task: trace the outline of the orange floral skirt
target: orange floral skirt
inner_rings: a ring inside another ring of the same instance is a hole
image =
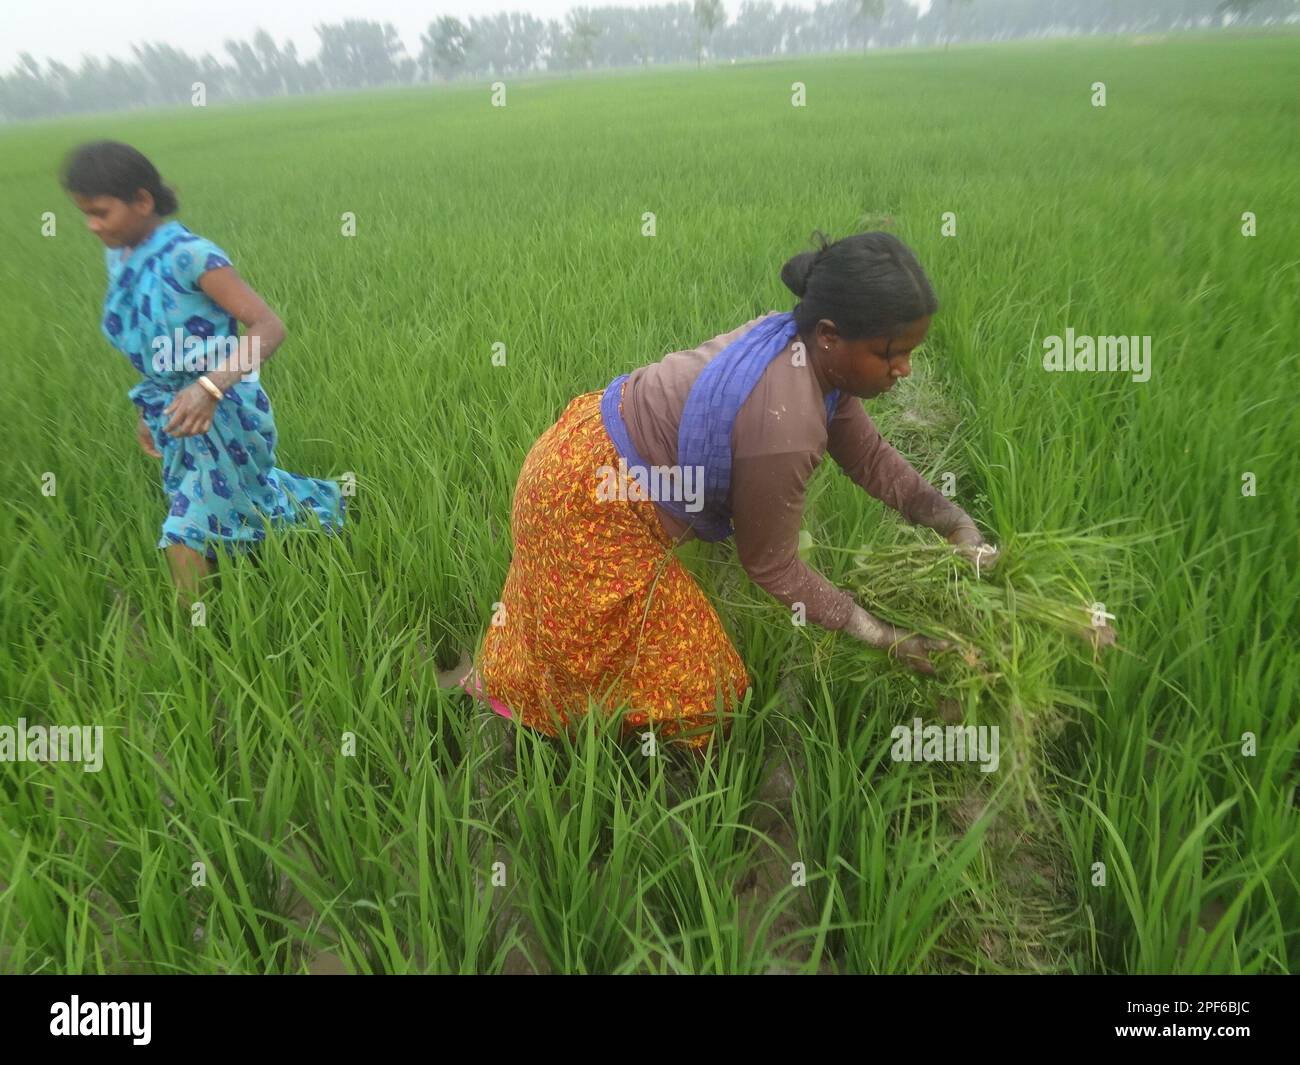
[[[730,715],[750,685],[749,677],[714,608],[681,563],[651,501],[602,499],[597,491],[602,467],[618,468],[618,454],[601,420],[601,391],[578,396],[536,442],[524,462],[514,494],[511,519],[513,555],[503,591],[478,656],[476,668],[462,682],[467,689],[531,728],[553,735],[594,706],[622,714],[624,735],[652,728],[657,737],[702,748],[716,731],[722,739],[730,730]]]

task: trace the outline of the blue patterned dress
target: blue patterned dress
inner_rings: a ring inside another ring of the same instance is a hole
[[[216,244],[191,232],[177,220],[161,223],[147,239],[133,248],[105,249],[109,280],[101,328],[114,346],[126,354],[143,379],[130,390],[129,397],[140,410],[161,455],[162,484],[171,505],[163,524],[159,548],[181,543],[215,560],[217,543],[245,550],[264,538],[267,526],[309,525],[313,514],[327,532],[341,529],[346,506],[338,483],[292,474],[275,466],[276,430],[269,399],[257,380],[241,380],[228,389],[215,411],[212,426],[205,434],[178,438],[162,431],[171,417],[162,412],[179,390],[195,382],[201,373],[155,358],[155,337],[175,338],[178,326],[184,337],[238,336],[238,322],[204,293],[197,282],[207,270],[230,265],[230,260]]]

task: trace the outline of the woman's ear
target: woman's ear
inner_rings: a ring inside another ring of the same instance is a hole
[[[839,339],[838,330],[833,322],[828,319],[820,319],[814,329],[814,342],[825,351],[835,346]]]
[[[156,206],[153,194],[147,189],[141,188],[136,191],[135,197],[131,203],[132,209],[143,217],[147,217],[153,214]]]

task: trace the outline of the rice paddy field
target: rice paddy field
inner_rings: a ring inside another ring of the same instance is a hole
[[[0,333],[4,339],[0,722],[104,726],[103,764],[0,762],[0,971],[56,973],[547,972],[1288,973],[1300,962],[1297,470],[1300,294],[1300,48],[1294,35],[1030,42],[509,83],[504,108],[480,85],[81,119],[0,130]],[[985,647],[929,679],[791,615],[748,580],[726,544],[683,549],[748,665],[754,686],[730,739],[710,762],[628,741],[599,713],[562,740],[543,739],[473,705],[449,681],[480,642],[509,566],[511,491],[528,448],[573,396],[793,301],[778,272],[817,227],[834,237],[886,227],[917,250],[942,303],[907,385],[867,404],[883,433],[936,484],[951,473],[957,499],[1004,550],[998,572],[976,578],[825,462],[810,487],[803,548],[809,561],[884,616]],[[180,191],[182,222],[218,243],[287,324],[288,339],[263,374],[280,426],[278,465],[317,477],[356,476],[348,536],[292,535],[270,542],[260,566],[224,565],[201,626],[176,606],[156,542],[164,505],[155,465],[135,444],[130,365],[99,334],[104,252],[57,184],[58,161],[75,144],[106,136],[135,144]],[[1001,767],[893,760],[891,730],[916,720],[1003,724]],[[1074,333],[1151,337],[1150,375],[1044,370],[1044,338]],[[1086,639],[1093,602],[1113,616],[1114,646]],[[1077,607],[1082,638],[1055,629]]]

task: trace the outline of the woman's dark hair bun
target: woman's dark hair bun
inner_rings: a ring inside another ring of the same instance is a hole
[[[814,236],[819,242],[818,250],[800,253],[794,256],[785,263],[781,271],[781,280],[796,296],[802,299],[807,290],[810,277],[815,266],[829,246],[829,240],[819,231],[815,231]]]
[[[813,252],[804,252],[793,257],[786,262],[781,271],[781,280],[796,296],[802,298],[807,289],[808,279],[817,255]]]
[[[793,312],[801,336],[808,337],[818,321],[825,319],[834,322],[841,336],[847,339],[892,335],[905,324],[935,313],[939,305],[932,287],[913,251],[895,236],[882,230],[856,234],[831,242],[819,231],[814,232],[817,250],[801,252],[787,261],[781,269],[781,281],[800,299]]]
[[[129,145],[119,142],[104,140],[81,145],[67,155],[62,170],[62,185],[71,193],[87,196],[109,195],[127,202],[135,200],[140,189],[147,190],[153,198],[157,215],[165,216],[175,213],[179,206],[175,191],[163,182],[158,170],[142,153]]]

